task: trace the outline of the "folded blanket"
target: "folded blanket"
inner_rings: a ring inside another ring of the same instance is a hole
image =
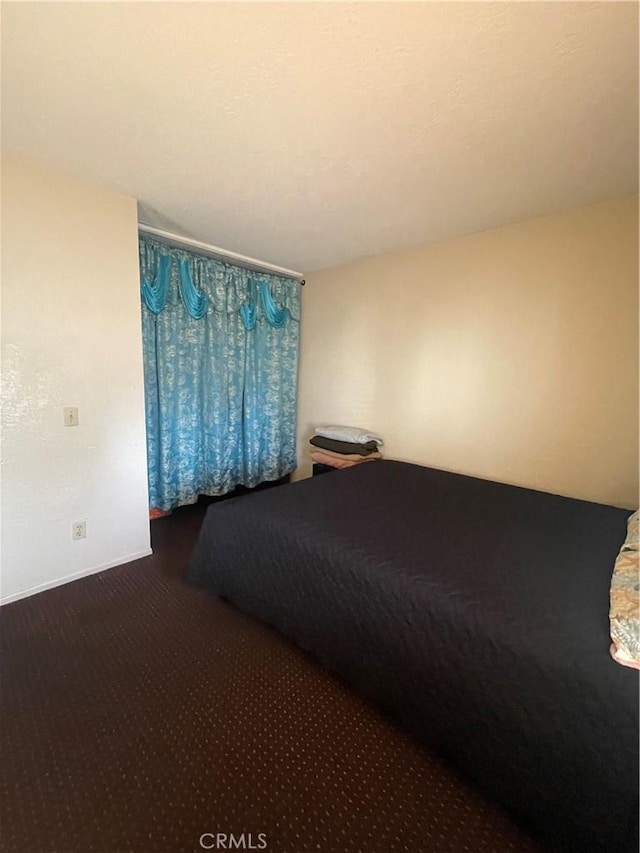
[[[320,448],[334,452],[346,454],[358,454],[362,456],[366,456],[378,449],[378,445],[373,440],[366,443],[361,443],[340,441],[316,435],[310,439],[310,443]]]
[[[639,559],[639,532],[640,524],[638,510],[628,519],[627,536],[616,559],[610,589],[610,631],[612,642],[610,650],[613,658],[619,663],[640,670],[640,598]]]
[[[328,425],[324,425],[315,428],[314,432],[317,435],[341,441],[365,444],[370,441],[375,442],[378,446],[382,446],[384,442],[381,437],[365,429],[351,427]]]
[[[340,460],[345,460],[359,462],[382,458],[382,454],[380,452],[376,451],[369,453],[365,456],[357,453],[340,453],[322,448],[315,447],[311,444],[310,449],[310,454],[313,458],[314,453],[320,452],[325,456]]]
[[[313,451],[309,454],[312,460],[317,463],[340,469],[352,467],[363,463],[377,461],[381,454],[374,456],[360,457],[356,460],[345,459],[344,456],[336,455],[329,456],[324,452],[320,450]]]

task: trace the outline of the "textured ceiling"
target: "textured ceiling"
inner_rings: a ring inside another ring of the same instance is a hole
[[[146,220],[226,248],[306,272],[361,257],[480,230],[604,198],[638,191],[638,7],[636,3],[163,3],[6,3],[2,4],[2,146],[73,173],[99,180],[140,200]]]

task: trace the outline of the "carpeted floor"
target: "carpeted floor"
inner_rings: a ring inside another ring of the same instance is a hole
[[[152,523],[154,556],[53,589],[2,608],[0,849],[9,853],[175,853],[202,850],[199,839],[210,849],[265,849],[274,853],[396,853],[540,853],[540,848],[520,832],[508,818],[302,652],[267,627],[208,594],[185,587],[180,581],[203,516],[203,507],[193,507]]]

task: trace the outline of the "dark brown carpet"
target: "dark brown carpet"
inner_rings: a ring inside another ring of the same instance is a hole
[[[174,853],[199,850],[202,833],[234,834],[234,843],[257,847],[266,838],[266,850],[281,853],[356,853],[505,853],[539,853],[539,849],[498,810],[303,653],[263,625],[208,594],[185,587],[180,580],[202,519],[203,507],[193,507],[152,523],[154,556],[83,579],[2,608],[0,849],[18,853]]]

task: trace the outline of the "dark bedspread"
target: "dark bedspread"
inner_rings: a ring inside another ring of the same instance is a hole
[[[528,830],[548,843],[579,852],[637,852],[638,776],[638,674],[615,663],[609,656],[608,605],[610,579],[615,557],[625,536],[628,511],[396,462],[377,462],[212,506],[208,511],[189,572],[190,582],[205,586],[276,627],[380,705],[426,744],[433,746],[513,814]]]

